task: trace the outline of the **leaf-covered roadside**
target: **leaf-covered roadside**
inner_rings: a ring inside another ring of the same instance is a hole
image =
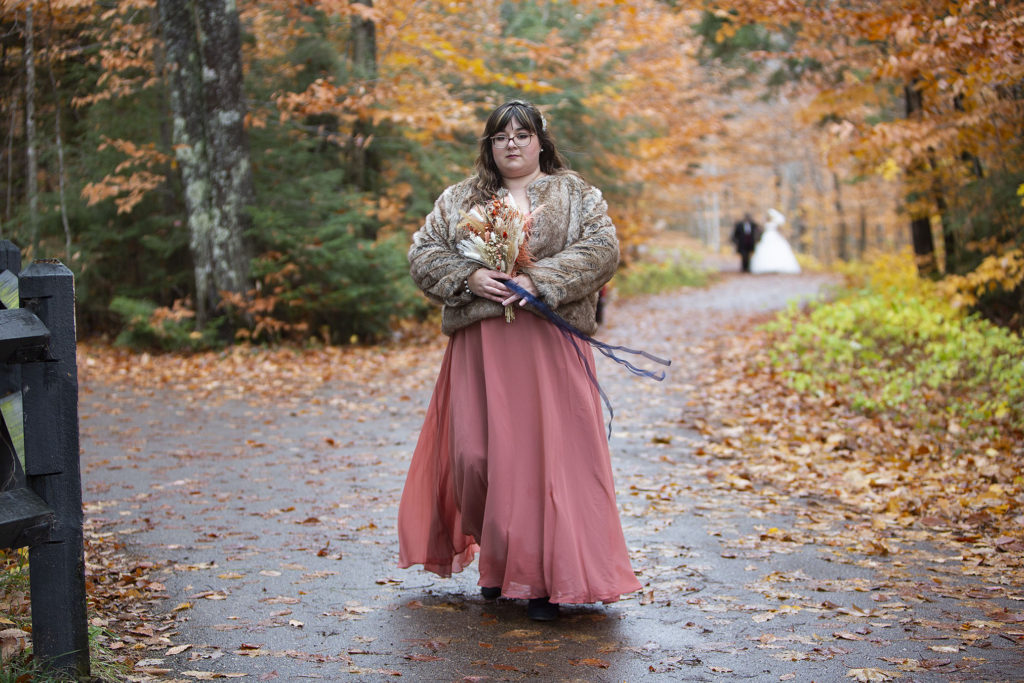
[[[116,534],[103,530],[103,523],[87,515],[84,528],[86,589],[88,602],[91,673],[94,681],[121,681],[130,679],[129,672],[151,652],[172,649],[171,637],[177,624],[176,611],[168,612],[163,602],[169,597],[159,575],[167,568],[157,563],[139,558],[128,552]],[[40,680],[38,666],[31,656],[31,609],[27,550],[0,550],[0,659],[11,681]]]
[[[252,405],[307,405],[320,401],[313,395],[334,378],[362,386],[368,376],[379,375],[395,378],[402,373],[408,381],[428,382],[435,369],[429,366],[423,374],[408,371],[426,347],[442,343],[435,333],[428,340],[421,329],[405,329],[405,343],[362,347],[263,348],[240,344],[228,349],[191,354],[139,354],[108,345],[81,343],[78,350],[80,392],[90,393],[98,387],[110,387],[114,392],[108,399],[108,410],[117,414],[140,398],[167,392],[186,396],[185,401],[212,407],[225,401],[240,400]],[[92,675],[102,681],[138,680],[168,673],[157,658],[177,654],[191,645],[173,642],[182,620],[187,619],[192,602],[169,603],[164,581],[170,573],[188,569],[139,557],[125,549],[123,536],[115,521],[104,516],[101,502],[85,506],[85,567],[89,613]],[[31,618],[27,555],[26,551],[0,551],[0,643],[3,647],[3,668],[31,676],[35,666],[31,658]],[[374,395],[378,391],[369,386],[360,395]],[[363,403],[364,412],[373,413],[373,408]]]
[[[241,400],[253,404],[279,403],[300,404],[314,399],[313,394],[333,380],[356,385],[374,373],[393,378],[401,376],[412,360],[430,348],[440,348],[444,341],[429,323],[421,325],[410,323],[401,331],[401,339],[398,343],[361,346],[334,346],[312,345],[305,348],[293,345],[266,347],[242,343],[217,351],[156,354],[135,352],[125,348],[99,343],[84,342],[78,345],[78,362],[80,381],[84,391],[91,391],[93,386],[100,383],[128,391],[139,391],[152,396],[164,391],[186,394],[188,403],[204,403],[216,405],[228,400]],[[425,374],[429,375],[434,369],[428,368]]]
[[[1019,338],[982,322],[953,315],[938,299],[917,297],[925,283],[899,284],[907,272],[889,262],[858,283],[867,287],[807,311],[792,310],[749,332],[735,335],[700,356],[707,401],[687,408],[687,418],[706,439],[698,451],[716,457],[721,464],[712,476],[741,489],[752,489],[767,497],[817,501],[860,526],[856,550],[873,556],[904,552],[923,540],[954,554],[966,572],[996,584],[1005,583],[1005,572],[1019,572],[1024,554],[1024,436],[1021,410],[1024,381],[1024,346]]]
[[[131,674],[113,680],[175,680],[238,677],[291,680],[317,675],[449,680],[472,676],[642,679],[637,670],[668,680],[714,674],[783,680],[886,680],[945,675],[1000,680],[1024,638],[1024,599],[1019,580],[1020,536],[999,532],[1021,514],[1010,505],[1004,510],[987,497],[955,519],[913,508],[888,510],[894,478],[902,473],[900,502],[936,498],[934,486],[958,487],[962,473],[940,482],[895,467],[895,455],[911,447],[947,456],[973,439],[962,432],[931,433],[909,422],[858,413],[834,397],[797,396],[767,364],[766,346],[780,341],[741,318],[728,344],[720,321],[736,320],[735,299],[755,288],[759,295],[789,277],[734,277],[700,290],[613,302],[602,339],[643,339],[658,354],[677,351],[679,373],[663,383],[638,383],[621,373],[600,375],[617,407],[616,436],[624,525],[644,592],[611,608],[566,610],[557,632],[520,628],[521,605],[481,603],[472,577],[456,586],[429,586],[393,569],[393,541],[388,539],[408,454],[445,340],[433,328],[430,340],[373,347],[235,347],[219,352],[153,355],[88,344],[79,347],[89,575],[95,618],[105,620],[105,645]],[[125,556],[118,542],[147,549],[157,528],[173,562],[152,564]],[[998,472],[978,489],[1013,481]],[[212,424],[238,425],[219,439]],[[694,443],[688,424],[701,428],[704,443]],[[165,437],[201,433],[202,443]],[[169,596],[153,616],[149,605],[162,594]],[[248,526],[233,528],[220,520],[229,515]],[[300,452],[305,456],[282,460],[273,454]],[[897,473],[873,472],[879,461]]]

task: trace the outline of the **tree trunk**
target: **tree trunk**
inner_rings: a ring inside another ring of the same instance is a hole
[[[364,18],[354,13],[351,17],[351,29],[350,58],[357,77],[364,80],[374,80],[377,76],[377,57],[375,25],[373,21]],[[374,6],[372,0],[351,0],[352,5]]]
[[[958,244],[954,230],[946,222],[947,205],[942,188],[935,182],[933,189],[933,199],[939,216],[940,226],[940,232],[943,242],[943,260],[944,272],[948,274],[956,271],[956,264],[958,260]]]
[[[928,216],[920,216],[911,219],[911,235],[913,248],[920,275],[931,276],[937,272],[934,250],[934,242],[931,229],[931,223]]]
[[[710,247],[716,254],[720,252],[721,246],[721,223],[720,194],[716,189],[712,194],[711,216],[710,235],[711,240]]]
[[[354,123],[352,134],[350,164],[352,182],[359,190],[367,191],[372,189],[375,175],[379,170],[380,160],[370,147],[373,135],[373,122],[364,118],[360,118]],[[377,62],[376,30],[374,22],[353,13],[351,17],[351,35],[349,57],[356,78],[366,81],[375,81],[378,73]],[[350,0],[352,5],[360,5],[372,7],[372,0]]]
[[[868,249],[868,226],[867,211],[865,206],[861,203],[860,210],[860,217],[858,247],[858,257],[863,260]]]
[[[197,325],[204,325],[219,304],[221,291],[245,294],[249,288],[249,259],[244,240],[248,219],[245,210],[253,195],[247,138],[244,129],[245,108],[242,91],[239,21],[234,3],[230,0],[159,0],[158,5],[170,80],[170,101],[173,118],[172,135],[182,177],[196,284]]]
[[[56,82],[53,83],[56,101],[55,126],[55,140],[58,158],[58,177],[59,199],[62,224],[65,236],[65,261],[70,267],[71,253],[71,233],[68,216],[66,198],[64,151],[61,130],[60,119],[62,114],[59,102],[59,93]]]
[[[774,190],[774,207],[781,210],[783,206],[783,199],[782,195],[783,189],[783,172],[778,161],[773,166]]]
[[[159,148],[162,153],[169,155],[173,154],[174,147],[172,126],[173,118],[171,111],[169,95],[169,79],[166,61],[166,47],[158,40],[153,47],[153,61],[154,73],[162,83],[156,87],[157,106],[161,114],[159,122]],[[177,200],[181,189],[175,177],[174,182],[169,181],[162,187],[161,192],[164,212],[169,215],[175,214],[178,210]],[[159,9],[154,5],[150,10],[150,24],[155,35],[161,34]]]
[[[55,141],[58,159],[58,183],[61,217],[65,238],[65,262],[70,268],[71,256],[71,245],[72,239],[67,210],[66,193],[66,174],[61,124],[62,111],[60,97],[60,92],[53,68],[53,60],[51,59],[48,66],[49,79],[54,92],[55,112]],[[50,20],[47,32],[48,41],[52,51],[53,41],[53,18],[52,7],[49,16]]]
[[[833,253],[832,246],[829,240],[828,230],[820,209],[812,217],[814,224],[810,238],[810,253],[827,265],[833,261]],[[806,148],[805,156],[806,160],[805,165],[812,183],[815,195],[809,203],[818,207],[824,207],[827,200],[825,182],[822,176],[822,169],[815,158],[810,155],[810,148]]]
[[[14,132],[17,120],[18,100],[14,96],[11,103],[10,125],[8,134],[6,160],[7,172],[5,215],[5,221],[10,221],[12,214],[13,192],[13,169],[14,165],[13,148]]]
[[[26,7],[25,43],[26,84],[25,88],[26,110],[26,121],[27,195],[29,210],[29,226],[31,253],[38,257],[39,221],[38,162],[35,142],[36,130],[34,99],[35,91],[34,32],[32,7],[30,3]]]
[[[912,188],[907,200],[911,213],[911,237],[919,273],[924,276],[934,276],[938,271],[931,228],[931,223],[926,206],[922,207],[913,185],[921,181],[924,162],[921,160],[908,170],[908,177]],[[915,81],[904,87],[906,114],[908,120],[919,115],[923,108],[923,96]]]
[[[793,232],[793,247],[797,252],[806,253],[809,251],[813,254],[813,248],[808,251],[807,244],[808,240],[807,236],[808,228],[806,220],[805,212],[801,204],[789,211],[793,218],[792,226]]]
[[[801,208],[803,200],[802,195],[802,188],[805,182],[803,164],[796,162],[791,162],[789,167],[788,186],[789,194],[785,212],[790,224],[792,232],[791,242],[794,249],[798,252],[806,251],[804,243],[804,234],[806,230],[806,226]]]
[[[204,71],[214,75],[204,79],[208,136],[213,178],[214,200],[226,214],[225,219],[230,222],[229,229],[241,238],[251,225],[246,208],[253,203],[254,192],[247,134],[245,128],[246,106],[244,97],[241,52],[241,30],[234,0],[204,0],[197,3],[200,32],[200,44]],[[235,264],[238,272],[248,273],[248,258],[239,253],[229,255],[240,261]]]
[[[834,205],[838,221],[837,252],[838,259],[845,261],[849,260],[848,239],[849,239],[848,230],[842,198],[841,191],[841,182],[837,173],[833,172],[834,196]]]

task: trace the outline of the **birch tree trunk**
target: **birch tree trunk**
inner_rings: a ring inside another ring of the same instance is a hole
[[[70,267],[72,254],[71,249],[72,238],[67,209],[66,192],[66,173],[61,123],[62,115],[60,92],[51,59],[48,70],[50,83],[54,93],[55,113],[55,141],[58,160],[58,183],[61,218],[65,239],[65,263]],[[53,46],[53,17],[51,12],[47,33],[49,45]]]
[[[34,100],[35,92],[34,27],[32,7],[30,3],[26,6],[25,51],[26,82],[25,87],[26,113],[25,125],[27,169],[27,197],[29,208],[30,245],[34,256],[38,256],[39,222],[38,162],[35,142],[36,128]]]
[[[249,223],[246,208],[253,196],[247,137],[244,130],[245,107],[242,92],[239,20],[234,2],[230,0],[159,0],[158,5],[170,80],[169,97],[173,117],[172,136],[182,178],[196,285],[197,325],[205,323],[219,304],[221,291],[245,294],[249,288],[249,258],[243,236]]]
[[[55,125],[55,140],[58,158],[58,178],[59,200],[61,215],[61,219],[65,237],[65,261],[70,266],[71,258],[71,248],[72,238],[68,215],[66,197],[66,178],[63,143],[60,124],[61,112],[59,101],[59,92],[56,88],[56,83],[54,83],[56,104]]]
[[[250,225],[246,207],[252,203],[254,195],[247,134],[245,128],[246,105],[244,99],[241,51],[241,32],[238,14],[234,0],[201,0],[196,3],[198,11],[201,55],[204,69],[204,89],[214,200],[225,214],[226,224],[241,244]],[[247,286],[249,260],[242,249],[224,255],[235,260],[233,271],[246,276],[230,275]]]

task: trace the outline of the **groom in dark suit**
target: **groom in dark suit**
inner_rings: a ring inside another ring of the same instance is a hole
[[[739,221],[735,224],[733,234],[731,239],[735,246],[736,250],[741,255],[741,267],[743,273],[750,273],[750,267],[751,255],[761,235],[761,228],[752,218],[749,212],[744,215],[743,219]]]

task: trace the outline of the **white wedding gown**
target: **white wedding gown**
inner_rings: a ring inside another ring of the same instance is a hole
[[[770,218],[766,225],[765,230],[757,244],[751,258],[750,273],[800,273],[801,269],[788,242],[777,229],[785,220],[781,213],[771,208],[768,213]]]

